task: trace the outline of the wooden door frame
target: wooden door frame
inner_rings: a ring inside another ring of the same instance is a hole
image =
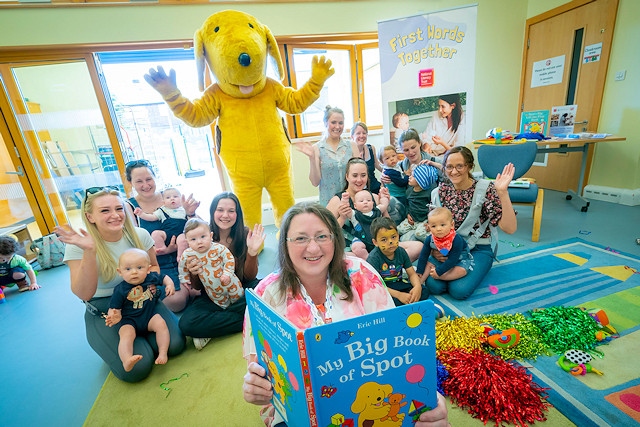
[[[527,70],[528,49],[531,27],[536,24],[567,12],[597,1],[599,0],[575,0],[540,14],[526,20],[521,72],[519,100],[518,105],[519,111],[517,115],[517,130],[521,125],[521,114],[524,104],[524,95],[527,82],[525,79]],[[610,53],[612,45],[619,0],[609,0],[614,3],[613,22],[611,22],[610,29],[604,36],[606,43],[603,43],[600,61],[602,61],[599,71],[598,80],[605,81],[609,65]],[[604,84],[602,90],[594,94],[594,103],[591,116],[589,118],[589,124],[592,131],[597,131],[598,127],[604,92]],[[587,158],[585,177],[582,187],[577,189],[578,194],[582,194],[584,187],[588,184],[593,159],[594,147],[591,143],[586,154]]]
[[[527,83],[525,80],[526,71],[528,43],[530,36],[530,26],[593,2],[598,0],[574,0],[570,2],[528,19],[526,22],[521,71],[519,100],[518,104],[521,111],[524,101],[524,97],[525,87]],[[603,50],[601,56],[602,65],[599,78],[604,82],[608,68],[610,53],[614,31],[615,23],[615,19],[610,30],[605,37],[609,39],[609,43],[605,46],[603,42]],[[597,130],[602,103],[604,90],[596,95],[596,99],[593,116],[589,120],[590,126],[592,123],[594,127],[593,131]],[[619,0],[612,0],[615,4],[615,10],[613,15],[616,16],[619,4]],[[520,127],[521,115],[518,113],[518,130]]]

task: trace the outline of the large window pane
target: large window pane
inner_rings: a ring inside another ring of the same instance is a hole
[[[366,120],[368,126],[383,126],[382,111],[381,82],[379,52],[378,48],[372,48],[370,49],[363,49],[362,54],[363,62],[362,67],[363,71],[364,97]]]
[[[352,98],[352,91],[350,51],[333,49],[319,50],[293,48],[293,56],[296,78],[299,88],[311,77],[311,63],[314,55],[323,55],[332,61],[332,65],[336,73],[325,82],[319,99],[301,115],[302,134],[320,133],[325,130],[323,119],[325,107],[329,105],[340,108],[344,111],[346,128],[354,121],[354,114]]]
[[[173,57],[170,55],[174,50],[167,51],[141,51],[132,53],[104,53],[99,55],[104,76],[116,115],[117,125],[120,131],[122,149],[125,161],[144,158],[150,161],[156,168],[157,182],[159,190],[167,185],[176,186],[185,194],[193,193],[196,198],[205,204],[221,191],[221,184],[219,179],[214,156],[214,143],[209,127],[193,128],[176,118],[157,92],[144,79],[144,73],[161,65],[168,74],[171,69],[176,71],[177,85],[183,95],[192,100],[198,98],[202,95],[197,86],[197,72],[193,52],[179,53]],[[204,208],[197,212],[204,215]]]
[[[54,212],[58,225],[70,222],[75,226],[82,225],[79,211],[84,194],[84,189],[91,186],[118,185],[122,187],[111,145],[86,63],[82,60],[74,62],[27,66],[16,66],[13,70],[13,77],[19,89],[21,98],[26,101],[27,114],[17,116],[22,132],[27,138],[31,159],[37,167],[37,177],[45,191],[48,201],[47,209]]]

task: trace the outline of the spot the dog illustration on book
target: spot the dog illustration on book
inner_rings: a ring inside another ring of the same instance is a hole
[[[434,308],[432,302],[428,300],[353,318],[300,330],[278,314],[251,291],[247,291],[248,311],[259,361],[265,367],[274,391],[272,403],[285,420],[288,426],[353,427],[387,426],[391,427],[412,426],[421,413],[437,405]]]

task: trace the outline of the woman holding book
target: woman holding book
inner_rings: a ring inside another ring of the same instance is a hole
[[[255,289],[258,296],[298,327],[303,328],[358,316],[394,307],[394,303],[377,272],[370,266],[357,258],[345,255],[345,248],[340,227],[335,217],[329,210],[315,203],[300,203],[295,205],[285,214],[280,232],[278,254],[278,270],[261,281]],[[250,323],[246,315],[243,336],[243,353],[248,362],[248,370],[244,377],[243,393],[247,402],[262,406],[261,415],[267,426],[287,426],[269,402],[273,395],[270,381],[265,378],[265,369],[258,364]],[[447,410],[440,396],[437,409],[422,414],[416,426],[447,426]]]

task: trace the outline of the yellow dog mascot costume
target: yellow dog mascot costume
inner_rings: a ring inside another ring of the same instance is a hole
[[[203,127],[217,119],[217,148],[226,168],[235,192],[241,203],[248,227],[261,222],[261,210],[262,189],[266,188],[271,198],[277,227],[285,212],[294,202],[290,158],[290,143],[277,108],[289,114],[301,114],[318,98],[325,81],[334,73],[329,59],[313,57],[311,79],[297,91],[265,76],[268,56],[275,58],[281,80],[285,73],[275,39],[270,30],[250,15],[239,11],[227,10],[212,14],[195,34],[194,43],[200,90],[204,90],[205,59],[217,81],[206,89],[201,98],[192,102],[184,97],[177,87],[175,71],[166,74],[162,67],[149,70],[144,79],[161,95],[176,116],[192,127]]]

